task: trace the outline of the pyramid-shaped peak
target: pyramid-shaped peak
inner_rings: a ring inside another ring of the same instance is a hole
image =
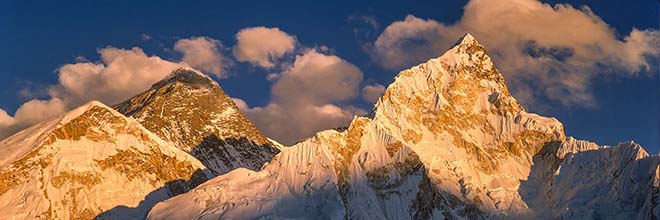
[[[109,108],[109,107],[101,102],[96,100],[91,100],[93,101],[90,101],[85,104],[80,106],[80,108],[87,108],[96,107]]]
[[[63,116],[62,117],[59,123],[60,124],[66,124],[72,120],[82,115],[86,112],[88,111],[97,108],[104,109],[116,116],[123,118],[124,117],[123,115],[112,108],[99,101],[93,100],[92,100],[68,112]]]
[[[175,70],[167,76],[162,80],[154,84],[151,88],[157,88],[167,84],[178,82],[191,85],[204,86],[219,86],[213,79],[208,76],[204,74],[191,69],[180,68]]]
[[[175,70],[167,77],[165,78],[182,77],[199,77],[209,79],[209,77],[204,74],[191,69],[181,68],[179,68]]]
[[[457,41],[456,45],[464,45],[479,44],[479,43],[473,35],[469,33],[467,33]]]

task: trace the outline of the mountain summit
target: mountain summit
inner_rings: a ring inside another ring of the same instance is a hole
[[[243,167],[255,170],[260,169],[263,164],[271,159],[279,151],[240,111],[230,97],[226,95],[216,82],[207,76],[192,70],[182,69],[177,69],[161,81],[156,83],[148,90],[114,107],[120,112],[134,118],[148,129],[168,141],[174,142],[176,147],[191,154],[217,175],[222,174],[239,167]]]
[[[376,104],[373,118],[356,117],[345,131],[328,130],[282,151],[259,172],[243,169],[238,169],[210,180],[189,192],[157,204],[149,214],[148,219],[453,219],[595,219],[612,217],[616,219],[656,219],[660,211],[658,156],[649,157],[639,145],[627,142],[615,147],[602,147],[589,142],[566,138],[562,125],[558,120],[526,112],[510,94],[503,78],[484,48],[472,35],[466,34],[457,44],[439,57],[400,72]]]
[[[141,126],[138,122],[123,115],[99,102],[92,101],[57,118],[36,125],[20,132],[0,142],[0,194],[0,219],[142,219],[155,203],[188,190],[203,182],[212,176],[198,160],[161,139]]]

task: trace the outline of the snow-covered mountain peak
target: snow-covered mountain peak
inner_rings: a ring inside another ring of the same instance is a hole
[[[64,114],[59,121],[60,126],[61,125],[69,123],[70,121],[74,119],[95,108],[104,109],[111,114],[113,114],[116,116],[123,118],[124,116],[120,113],[108,106],[98,101],[94,100],[86,103]]]
[[[410,140],[420,139],[415,137],[421,135],[422,127],[436,133],[447,128],[454,134],[476,129],[484,131],[489,130],[494,130],[492,137],[497,139],[502,138],[513,137],[514,129],[508,126],[518,125],[549,134],[556,139],[564,139],[563,126],[555,118],[547,118],[525,112],[523,108],[511,95],[505,83],[503,76],[496,68],[483,46],[479,44],[471,35],[467,34],[459,43],[439,57],[400,72],[386,90],[384,95],[375,105],[375,120],[388,126],[394,125],[400,128],[406,128],[401,135]],[[506,118],[512,122],[503,127],[498,125],[503,122],[499,118]],[[461,135],[469,139],[475,139],[474,135]]]
[[[464,45],[475,44],[479,44],[475,37],[471,34],[470,33],[466,33],[457,41],[456,45]]]
[[[470,35],[466,35],[459,43],[439,57],[400,72],[386,90],[384,95],[376,104],[373,122],[381,130],[411,149],[429,171],[429,178],[433,181],[438,181],[437,186],[469,203],[477,201],[484,212],[506,212],[511,213],[524,212],[525,205],[517,195],[518,180],[528,176],[532,157],[548,142],[564,140],[565,136],[562,125],[558,120],[526,112],[509,92],[502,74],[498,71],[484,48]]]
[[[415,93],[414,97],[420,97],[422,101],[427,100],[431,102],[423,102],[425,108],[438,109],[449,104],[457,107],[459,111],[480,113],[485,110],[499,111],[502,115],[506,112],[514,114],[523,110],[522,106],[511,96],[502,74],[498,71],[482,45],[470,34],[466,34],[458,43],[440,56],[406,70],[401,71],[386,91],[385,95],[376,105],[376,109],[382,108],[400,93]]]
[[[258,169],[274,155],[279,151],[240,111],[233,101],[221,88],[217,83],[207,76],[192,70],[178,69],[146,91],[114,107],[120,112],[134,118],[148,129],[162,138],[173,143],[180,149],[189,153],[199,159],[212,171],[216,174],[222,174],[238,167],[245,167],[251,169]]]
[[[100,102],[92,101],[57,118],[36,125],[20,132],[0,143],[0,153],[3,157],[0,166],[0,218],[5,219],[136,219],[143,218],[152,205],[169,197],[186,191],[207,179],[211,176],[201,162],[150,132],[134,120],[126,117]]]
[[[206,75],[195,70],[183,68],[180,68],[175,70],[167,76],[160,81],[152,85],[151,89],[159,88],[168,84],[175,83],[177,82],[187,84],[196,87],[220,87],[213,79]]]

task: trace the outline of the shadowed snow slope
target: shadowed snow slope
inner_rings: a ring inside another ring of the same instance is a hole
[[[481,45],[469,34],[441,56],[401,72],[375,105],[373,119],[357,117],[345,131],[328,130],[283,151],[260,172],[237,171],[218,177],[190,192],[157,204],[149,215],[149,219],[178,219],[172,216],[201,219],[494,219],[522,218],[527,219],[655,219],[658,215],[658,156],[649,157],[640,146],[628,142],[615,147],[601,147],[592,143],[565,137],[562,124],[555,119],[526,112],[510,94],[502,77]],[[307,208],[292,209],[302,204]]]
[[[148,131],[133,119],[128,118],[99,102],[92,101],[58,118],[38,124],[0,142],[0,153],[3,157],[0,162],[0,219],[91,219],[97,217],[105,219],[142,219],[154,204],[172,196],[186,191],[211,177],[199,161]],[[128,211],[117,213],[115,207],[131,207]]]

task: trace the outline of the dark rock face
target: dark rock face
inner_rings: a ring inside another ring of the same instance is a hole
[[[190,70],[178,69],[161,81],[154,85],[148,90],[114,107],[120,112],[134,118],[149,130],[155,133],[165,140],[173,142],[178,148],[189,153],[201,161],[212,172],[217,175],[223,174],[238,167],[242,167],[257,170],[280,151],[243,115],[230,97],[225,94],[218,84],[208,77]]]

